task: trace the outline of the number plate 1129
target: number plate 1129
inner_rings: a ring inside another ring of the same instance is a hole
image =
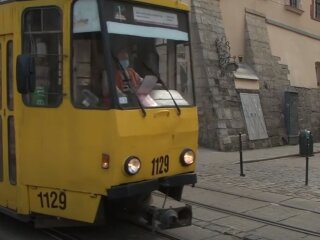
[[[169,156],[167,155],[163,156],[161,156],[153,159],[152,162],[152,175],[157,175],[170,172],[169,171]]]

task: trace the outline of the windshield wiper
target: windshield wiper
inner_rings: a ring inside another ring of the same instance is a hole
[[[121,64],[118,58],[116,58],[112,53],[112,56],[114,60],[120,69],[124,77],[124,82],[128,84],[130,93],[132,93],[132,95],[134,95],[143,114],[143,117],[146,117],[147,114],[139,98],[136,93],[133,89],[132,85],[128,76],[127,75],[126,71],[122,65]]]
[[[142,63],[147,70],[152,74],[157,77],[160,83],[163,87],[169,94],[177,110],[178,115],[180,116],[181,114],[181,110],[179,106],[172,95],[170,91],[162,79],[161,80],[160,74],[156,73],[150,66],[148,66],[143,60]]]

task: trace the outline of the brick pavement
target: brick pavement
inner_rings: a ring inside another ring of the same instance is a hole
[[[320,201],[320,143],[315,143],[314,146],[315,155],[310,158],[309,186],[305,186],[305,157],[296,156],[299,150],[298,146],[288,146],[265,149],[243,151],[244,161],[259,160],[267,160],[263,161],[244,163],[245,177],[240,177],[239,155],[238,152],[227,153],[214,151],[203,148],[199,150],[197,170],[198,176],[198,186],[209,187],[214,189],[225,190],[237,187],[264,192],[279,194],[287,196]]]
[[[244,158],[247,162],[244,167],[246,176],[240,178],[239,153],[235,152],[218,152],[202,148],[199,150],[197,167],[198,181],[197,188],[193,189],[188,187],[184,190],[184,198],[200,202],[207,205],[219,207],[277,222],[285,223],[314,231],[319,231],[320,225],[317,220],[320,216],[320,143],[315,143],[314,148],[316,155],[310,158],[310,171],[309,186],[305,186],[305,158],[297,156],[299,150],[299,146],[288,146],[265,149],[244,151]],[[315,237],[256,222],[233,216],[229,216],[218,212],[208,212],[200,208],[194,208],[194,227],[172,231],[187,239],[195,239],[199,240],[210,239],[250,239],[277,240],[286,239],[295,240],[320,239]],[[209,191],[211,188],[214,192]]]

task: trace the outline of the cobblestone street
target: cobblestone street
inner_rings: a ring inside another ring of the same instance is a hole
[[[209,212],[201,208],[194,207],[194,226],[187,228],[172,231],[183,239],[225,239],[248,239],[281,240],[288,239],[307,240],[320,239],[319,234],[320,226],[318,222],[320,215],[320,144],[315,143],[314,148],[315,155],[310,158],[309,186],[305,186],[305,157],[298,156],[299,146],[286,146],[274,148],[244,151],[244,168],[246,176],[240,178],[239,152],[218,152],[202,148],[199,150],[197,171],[198,181],[196,188],[185,188],[184,199],[201,203],[207,206],[217,207],[217,211]],[[221,213],[219,209],[225,209],[231,213]],[[244,216],[251,216],[262,221],[247,218]],[[292,230],[290,227],[303,229],[301,231]],[[283,226],[273,226],[273,223],[278,223]],[[230,212],[240,213],[238,217]],[[303,230],[312,231],[307,233]]]
[[[280,194],[295,197],[307,199],[313,199],[320,202],[320,154],[315,153],[314,157],[310,157],[309,178],[309,185],[305,187],[305,182],[306,162],[304,157],[294,156],[299,151],[298,146],[287,146],[282,148],[283,152],[281,152],[281,147],[277,148],[275,152],[271,149],[267,149],[248,151],[244,152],[244,160],[249,160],[276,158],[277,153],[281,158],[255,162],[245,162],[244,167],[245,177],[240,177],[239,153],[235,152],[231,153],[211,152],[210,158],[210,150],[202,149],[200,155],[200,161],[198,165],[198,186],[209,186],[215,189],[226,190],[231,187],[243,187],[249,189]],[[316,151],[320,145],[315,144]],[[284,158],[286,155],[290,156]]]

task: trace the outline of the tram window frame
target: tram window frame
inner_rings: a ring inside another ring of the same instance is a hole
[[[3,175],[3,143],[2,138],[3,134],[2,117],[1,115],[0,117],[0,182],[2,182],[4,180]],[[3,69],[2,64],[2,45],[0,42],[0,109],[2,109],[2,90],[1,92],[2,86],[2,73]]]
[[[10,39],[7,43],[7,60],[6,58],[7,64],[7,104],[7,108],[11,111],[15,110],[14,109],[13,84],[13,41],[11,40]]]
[[[192,65],[192,60],[191,43],[190,41],[187,43],[183,43],[185,42],[175,44],[176,57],[175,64],[175,80],[176,88],[183,97],[187,100],[191,107],[196,105],[195,92],[195,86]],[[183,82],[182,69],[183,67],[183,70],[186,75],[185,76],[187,80]],[[179,48],[184,48],[184,52],[185,53],[180,52]],[[180,56],[182,55],[184,54],[184,56]],[[182,61],[185,60],[187,61]]]
[[[4,174],[3,176],[4,171],[3,158],[3,143],[2,139],[3,133],[3,123],[1,115],[0,117],[0,152],[1,150],[0,155],[0,181],[1,183],[4,179]],[[0,52],[1,54],[1,50]]]
[[[84,109],[89,109],[106,110],[111,108],[110,87],[104,62],[104,56],[96,57],[92,57],[98,53],[97,49],[101,48],[102,53],[103,51],[103,38],[101,32],[97,32],[95,33],[72,34],[71,44],[72,48],[71,79],[72,103],[75,108]],[[89,46],[87,47],[89,54],[85,54],[86,51],[82,51],[80,59],[84,56],[91,58],[81,63],[81,61],[77,62],[78,53],[81,48],[81,45],[88,44]],[[77,76],[77,71],[80,72],[76,66],[81,64],[83,65],[83,72],[88,71],[91,75]],[[94,60],[95,59],[100,59],[100,61]],[[95,61],[95,65],[91,63]],[[101,61],[101,65],[97,63]],[[80,83],[82,80],[84,83]]]
[[[2,45],[4,44],[0,43],[0,109],[2,109],[2,85],[3,87],[2,79],[3,69],[4,71],[2,64],[3,64],[2,59]]]
[[[35,57],[36,69],[38,66],[41,71],[38,72],[46,76],[36,76],[36,88],[34,93],[23,94],[23,101],[26,106],[32,107],[53,108],[57,108],[62,104],[63,100],[63,45],[64,47],[63,38],[63,12],[59,6],[49,5],[51,6],[34,7],[26,8],[22,14],[22,50],[23,54],[29,54]],[[41,18],[40,19],[40,23],[37,30],[39,30],[40,25],[40,31],[35,31],[30,24],[31,30],[27,30],[27,19],[28,14],[34,14],[36,11],[40,11]],[[48,19],[43,12],[50,10],[54,11],[57,17],[52,23],[59,22],[54,26],[58,28],[54,30],[44,24]],[[56,53],[52,53],[48,52],[53,49],[44,45],[50,41],[52,42],[56,41]],[[31,47],[38,48],[36,53],[32,53]],[[54,67],[51,66],[52,59],[56,61]],[[36,42],[33,35],[38,35],[37,42]],[[38,81],[43,83],[38,86],[37,87]],[[31,46],[32,44],[39,44],[35,46]],[[55,90],[50,91],[50,87]],[[51,70],[55,67],[55,71]],[[42,50],[45,53],[41,53]],[[37,74],[37,68],[35,73]],[[29,42],[34,41],[34,43]],[[56,57],[56,59],[52,58]]]
[[[13,116],[9,116],[8,119],[8,127],[7,125],[8,131],[8,147],[9,171],[9,180],[11,185],[16,185],[17,183],[17,171],[16,154],[16,150],[15,131],[15,126],[14,122],[15,120]]]
[[[70,31],[71,53],[70,66],[71,88],[71,100],[74,107],[78,109],[110,110],[112,107],[111,85],[108,78],[110,73],[105,62],[105,47],[103,42],[104,40],[104,33],[101,27],[100,16],[98,5],[98,1],[92,1],[90,8],[92,12],[88,14],[89,21],[94,21],[93,25],[83,31],[79,30],[75,24],[75,7],[79,0],[73,2],[71,9],[71,16],[72,22]],[[77,76],[77,56],[79,55],[83,55],[78,58],[91,58],[85,60],[79,61],[78,64],[82,64],[84,71]],[[86,55],[84,50],[79,54],[77,50],[81,45],[81,41],[89,43],[89,47],[85,49],[89,52]],[[93,59],[93,55],[98,53],[97,49],[101,48],[102,55],[96,59],[100,58],[100,64],[97,64],[99,61]],[[85,75],[85,71],[90,74]],[[97,62],[94,64],[91,62]],[[76,41],[78,42],[76,46]],[[83,76],[79,75],[83,74]]]

